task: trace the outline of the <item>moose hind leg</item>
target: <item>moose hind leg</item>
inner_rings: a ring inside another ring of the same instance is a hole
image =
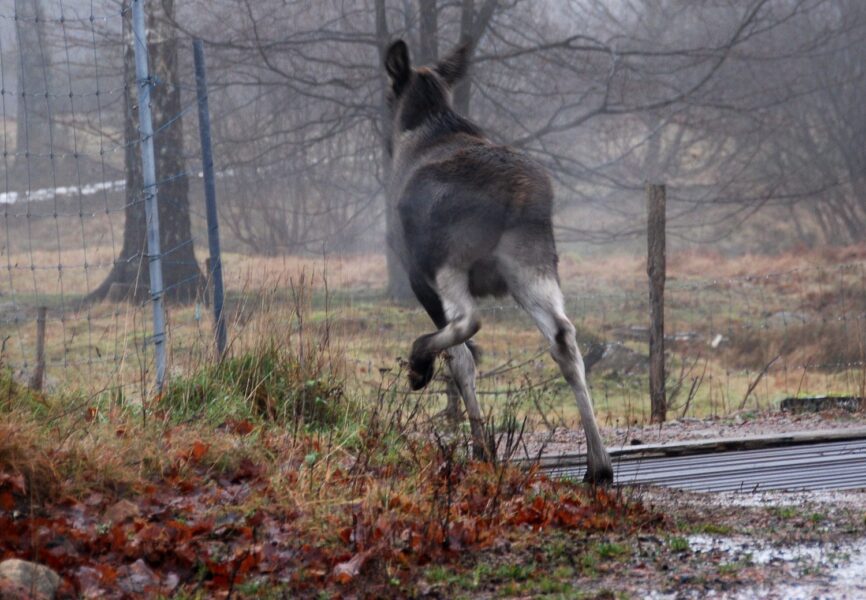
[[[452,347],[468,341],[480,328],[474,301],[469,291],[468,273],[464,270],[444,266],[436,275],[436,287],[444,308],[447,324],[436,332],[423,335],[416,339],[413,345],[409,363],[409,378],[412,389],[417,390],[425,387],[433,375],[433,365],[437,354]]]
[[[527,281],[512,287],[512,292],[519,304],[528,311],[542,333],[551,345],[551,353],[575,396],[587,441],[588,455],[588,464],[585,480],[594,483],[607,483],[612,481],[613,475],[611,461],[602,441],[594,415],[586,378],[583,360],[577,345],[574,326],[565,314],[562,293],[556,279],[552,276],[546,276]]]
[[[442,302],[437,292],[425,280],[422,274],[417,271],[410,273],[410,280],[413,291],[437,328],[445,327],[447,323]],[[413,356],[413,360],[410,361],[409,377],[412,390],[422,389],[434,375],[434,362],[435,356],[422,359]]]

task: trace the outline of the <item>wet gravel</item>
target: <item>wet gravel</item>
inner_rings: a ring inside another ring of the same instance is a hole
[[[779,412],[756,414],[749,411],[722,418],[706,419],[685,418],[672,420],[660,425],[636,425],[600,426],[602,436],[609,447],[702,440],[717,438],[733,438],[823,430],[861,429],[866,427],[866,412],[852,413],[842,411],[795,415]],[[581,453],[585,451],[585,442],[582,430],[559,428],[554,431],[533,432],[524,436],[524,446],[521,453],[527,456]]]
[[[672,525],[669,534],[638,539],[636,555],[614,577],[593,583],[592,588],[615,591],[626,597],[673,600],[714,598],[735,600],[757,598],[780,599],[866,599],[866,480],[863,490],[789,493],[694,493],[658,488],[642,488],[627,490],[645,503],[669,515]],[[796,415],[780,412],[761,414],[743,413],[724,418],[674,420],[662,425],[633,425],[601,428],[608,447],[759,436],[828,430],[863,429],[866,425],[866,414],[839,411]],[[582,452],[585,448],[582,431],[563,430],[526,436],[525,454],[542,453],[546,455]],[[678,550],[672,547],[670,539],[680,538]]]
[[[866,598],[866,481],[863,490],[849,492],[767,493],[756,494],[742,493],[710,494],[680,492],[657,488],[634,491],[644,502],[671,515],[687,549],[667,556],[664,570],[671,576],[626,586],[624,590],[631,597],[664,599],[719,598],[735,600],[751,598],[792,599],[832,598],[853,599]]]

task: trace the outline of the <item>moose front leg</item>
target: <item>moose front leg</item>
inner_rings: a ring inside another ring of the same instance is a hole
[[[415,391],[422,389],[429,383],[434,374],[434,369],[436,354],[429,350],[429,338],[435,335],[435,333],[421,336],[415,340],[413,344],[409,362],[409,368],[408,375],[411,389]]]
[[[477,399],[475,386],[476,374],[476,364],[470,348],[464,343],[451,348],[447,351],[448,355],[448,367],[463,399],[469,417],[473,446],[473,457],[478,460],[492,460],[493,449],[489,447],[488,441],[485,432],[483,414]]]

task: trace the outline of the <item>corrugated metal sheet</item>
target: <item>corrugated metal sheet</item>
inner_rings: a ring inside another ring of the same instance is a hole
[[[656,485],[686,490],[711,492],[738,491],[744,492],[821,490],[866,488],[866,438],[831,441],[799,441],[792,445],[774,445],[769,442],[765,448],[679,454],[676,445],[671,445],[669,455],[658,452],[658,446],[651,452],[643,454],[638,451],[614,453],[615,483],[623,485]],[[585,470],[583,457],[571,456],[555,458],[549,457],[544,460],[544,469],[552,475],[582,478]],[[754,440],[742,440],[743,448],[754,444]],[[736,441],[731,441],[726,447],[737,447]]]

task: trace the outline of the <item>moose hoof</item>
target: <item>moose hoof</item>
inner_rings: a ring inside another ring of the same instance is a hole
[[[430,382],[434,374],[434,359],[417,359],[413,357],[410,361],[408,375],[411,389],[415,391],[422,389]]]
[[[596,467],[590,465],[587,470],[584,476],[583,481],[590,484],[597,485],[610,485],[614,480],[612,467],[609,465],[603,465]]]

